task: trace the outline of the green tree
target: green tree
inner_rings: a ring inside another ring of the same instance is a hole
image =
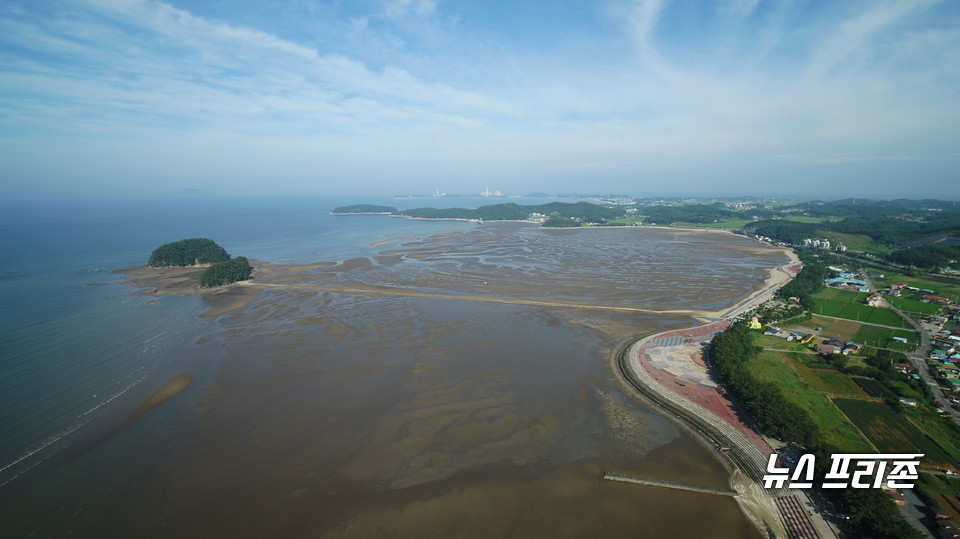
[[[214,264],[204,270],[199,279],[199,285],[202,287],[210,287],[228,284],[239,281],[248,279],[253,271],[246,257],[239,256],[230,260]]]
[[[222,262],[230,259],[230,255],[220,246],[212,240],[204,238],[192,238],[164,244],[154,250],[149,259],[148,264],[153,267],[176,266],[186,266]]]

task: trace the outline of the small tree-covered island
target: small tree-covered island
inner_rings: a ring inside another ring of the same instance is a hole
[[[198,285],[205,288],[225,285],[248,279],[252,273],[252,268],[247,258],[242,256],[232,258],[225,249],[212,240],[204,238],[191,238],[165,244],[155,249],[149,259],[148,265],[152,267],[168,267],[175,266],[179,267],[209,265],[199,276]]]

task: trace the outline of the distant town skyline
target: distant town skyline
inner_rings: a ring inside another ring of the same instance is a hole
[[[807,198],[960,198],[960,3],[943,0],[821,2],[748,0],[676,2],[661,0],[558,1],[509,4],[461,0],[255,1],[49,0],[0,2],[0,173],[6,198],[156,196],[190,189],[228,195],[380,195],[501,192],[508,194],[573,192],[665,196],[793,196]]]

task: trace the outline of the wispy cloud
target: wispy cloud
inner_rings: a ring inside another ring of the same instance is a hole
[[[879,33],[910,14],[929,8],[941,0],[923,0],[906,2],[901,1],[885,2],[876,2],[833,29],[826,29],[831,33],[819,43],[807,68],[808,76],[818,79],[838,67],[843,66],[860,68],[864,61],[876,61],[875,39]]]

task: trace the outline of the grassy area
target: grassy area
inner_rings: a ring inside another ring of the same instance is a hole
[[[939,312],[942,307],[939,305],[910,299],[887,296],[887,300],[892,304],[903,311],[915,313],[932,314]]]
[[[792,361],[792,365],[797,369],[801,376],[805,376],[802,370],[818,369],[825,370],[839,370],[837,365],[826,361],[817,354],[808,350],[804,345],[799,345],[804,347],[803,351],[786,352],[785,355]]]
[[[643,222],[643,219],[638,217],[623,217],[625,218],[613,219],[607,220],[607,224],[612,225],[623,225],[632,226]]]
[[[867,452],[871,450],[869,445],[852,425],[824,394],[821,388],[828,387],[823,382],[813,387],[795,370],[788,364],[782,352],[766,350],[752,359],[749,367],[758,379],[775,384],[784,397],[807,411],[815,422],[826,441],[847,452]]]
[[[895,341],[891,342],[892,337],[900,337],[905,338],[913,345],[908,345],[911,349],[920,341],[920,337],[918,333],[914,331],[898,329],[891,329],[882,327],[866,325],[862,325],[853,336],[852,340],[870,346],[882,348],[887,347],[888,344],[895,344]]]
[[[788,221],[792,221],[806,223],[819,223],[829,221],[835,221],[838,219],[826,217],[798,216],[790,216],[788,217],[784,217],[784,220]]]
[[[901,397],[921,401],[924,399],[924,395],[916,390],[909,384],[903,381],[897,380],[886,380],[884,383]]]
[[[913,352],[917,350],[917,343],[900,343],[891,341],[886,344],[885,348],[902,352],[907,353]]]
[[[826,390],[830,394],[841,395],[868,396],[857,384],[853,382],[849,376],[838,371],[826,370],[818,370],[813,371],[827,389]]]
[[[892,250],[888,247],[878,243],[868,236],[862,235],[844,234],[832,232],[827,234],[830,236],[834,243],[838,242],[844,244],[848,249],[852,251],[869,253],[881,256],[887,254]]]
[[[922,467],[940,469],[951,465],[952,459],[935,443],[904,418],[898,415],[886,404],[862,400],[838,398],[833,401],[843,412],[877,448],[882,453],[923,453]]]
[[[717,223],[713,223],[698,225],[693,225],[708,228],[716,228],[726,230],[741,230],[746,224],[754,222],[752,219],[744,219],[742,220],[730,219],[728,220],[724,220]]]
[[[829,392],[828,385],[817,375],[817,371],[808,367],[801,362],[793,361],[792,366],[797,373],[811,388],[824,393]]]
[[[898,395],[888,388],[881,382],[872,378],[857,377],[852,379],[856,384],[865,390],[871,396],[882,399],[897,399]]]
[[[857,292],[838,288],[827,287],[811,296],[818,301],[823,300],[846,304],[855,303],[863,303],[865,299],[869,294],[861,292]]]
[[[908,324],[895,313],[885,308],[823,300],[817,300],[815,304],[814,313],[818,315],[830,316],[874,324],[906,328]]]
[[[925,474],[921,474],[919,485],[923,487],[928,493],[944,494],[954,496],[960,495],[960,478]]]
[[[758,346],[769,349],[790,350],[801,352],[805,352],[808,350],[806,346],[796,341],[788,341],[782,338],[768,335],[758,335],[755,342]]]

